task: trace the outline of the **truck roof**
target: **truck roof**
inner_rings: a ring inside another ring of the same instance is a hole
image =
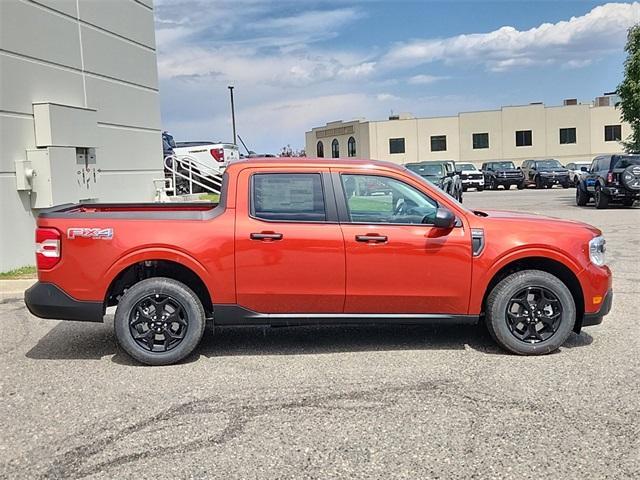
[[[366,159],[323,158],[305,157],[265,157],[261,158],[244,158],[229,164],[227,171],[231,169],[251,167],[252,166],[262,166],[266,165],[276,167],[283,167],[304,166],[329,168],[329,167],[380,168],[398,170],[402,170],[401,166],[392,162]]]

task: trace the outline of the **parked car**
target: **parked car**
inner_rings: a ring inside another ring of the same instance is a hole
[[[481,170],[484,176],[485,187],[496,191],[500,185],[506,189],[510,189],[514,185],[519,189],[524,188],[524,179],[522,171],[516,167],[512,161],[493,161],[482,163]]]
[[[551,159],[545,160],[525,160],[522,164],[521,168],[524,176],[524,182],[525,186],[534,185],[537,189],[546,188],[551,188],[555,185],[560,185],[564,188],[568,188],[571,186],[569,174],[569,170],[562,166],[558,160]]]
[[[339,323],[485,322],[494,340],[505,349],[523,355],[547,354],[559,348],[574,330],[600,323],[612,306],[612,275],[605,263],[605,241],[599,229],[582,223],[511,212],[469,210],[417,174],[392,163],[363,160],[281,158],[232,162],[226,170],[220,203],[81,204],[61,206],[39,212],[36,231],[36,258],[39,281],[25,292],[25,302],[31,313],[42,318],[102,322],[107,307],[115,307],[114,334],[122,349],[140,362],[152,365],[174,364],[193,352],[202,338],[207,321],[217,328],[232,325],[317,325]],[[370,198],[345,194],[345,183],[367,183],[371,177],[386,184],[393,194]]]
[[[432,183],[459,201],[462,202],[462,190],[461,185],[456,184],[456,179],[454,167],[446,161],[426,161],[425,162],[409,163],[404,166]]]
[[[174,155],[174,149],[176,146],[173,136],[166,131],[162,131],[163,153],[163,158]]]
[[[566,168],[569,172],[570,181],[574,186],[578,185],[580,180],[588,171],[592,161],[579,161],[577,162],[572,162],[567,164]]]
[[[482,172],[478,170],[474,164],[470,163],[457,163],[456,166],[461,171],[460,175],[462,183],[462,187],[463,191],[467,191],[470,188],[476,188],[477,191],[484,191],[484,176]]]
[[[576,202],[578,206],[585,206],[592,197],[595,202],[595,207],[599,209],[607,208],[610,202],[620,203],[628,207],[633,205],[636,200],[640,200],[640,155],[606,155],[596,157],[593,161],[588,172],[580,181],[576,190]]]
[[[177,142],[174,151],[177,158],[189,160],[193,158],[196,162],[193,166],[196,171],[204,175],[213,175],[217,176],[222,174],[230,162],[238,160],[240,157],[238,146],[230,143],[225,143],[205,141],[195,141],[191,142]]]

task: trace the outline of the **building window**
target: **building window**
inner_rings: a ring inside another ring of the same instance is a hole
[[[393,138],[389,139],[389,153],[392,154],[396,154],[405,153],[405,139],[403,138]]]
[[[532,130],[524,130],[522,131],[515,131],[515,137],[516,145],[517,147],[526,146],[532,146]]]
[[[324,148],[323,143],[322,141],[318,141],[317,144],[317,157],[322,158],[324,157]]]
[[[559,140],[560,144],[576,144],[576,128],[559,128]]]
[[[356,142],[354,137],[350,137],[348,140],[348,156],[351,157],[355,157],[356,155]]]
[[[446,135],[439,135],[437,136],[431,136],[430,139],[431,147],[431,151],[446,151],[447,149]]]
[[[605,142],[616,141],[621,141],[622,139],[621,125],[607,125],[604,127],[605,137]]]
[[[331,146],[332,154],[332,158],[339,158],[340,155],[339,150],[339,143],[337,139],[334,139],[332,142]]]
[[[473,149],[485,149],[489,148],[489,133],[473,133],[472,136]]]

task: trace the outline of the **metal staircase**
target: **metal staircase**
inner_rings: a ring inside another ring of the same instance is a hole
[[[219,194],[222,186],[222,175],[211,171],[211,167],[200,162],[195,158],[187,155],[183,156],[170,155],[164,158],[165,179],[156,180],[156,196],[159,201],[170,200],[168,197],[173,197],[181,195],[192,195],[198,193],[208,193]]]

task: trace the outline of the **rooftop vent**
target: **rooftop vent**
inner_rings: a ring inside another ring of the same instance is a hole
[[[566,99],[563,101],[563,105],[566,106],[577,105],[578,103],[577,99],[575,98],[569,98],[571,99]]]
[[[595,102],[595,106],[598,107],[603,107],[610,106],[611,104],[611,97],[609,96],[599,96],[601,97],[596,97]]]
[[[398,115],[391,115],[387,118],[390,120],[399,120],[400,118],[400,116]]]

